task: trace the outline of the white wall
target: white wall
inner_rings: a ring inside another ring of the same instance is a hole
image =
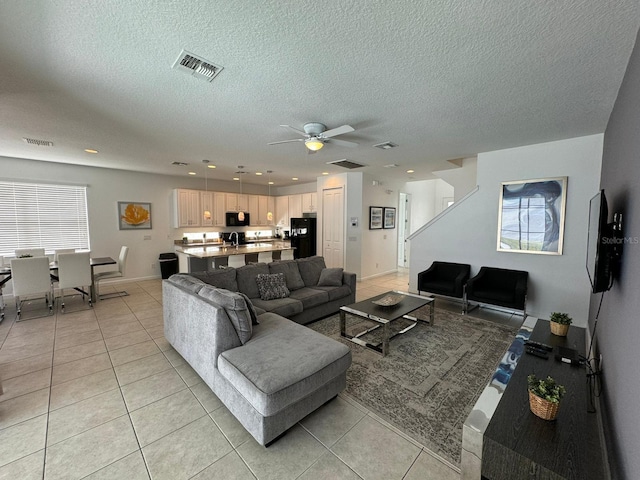
[[[474,275],[482,265],[529,271],[528,311],[531,315],[547,318],[552,311],[566,311],[573,317],[576,325],[583,326],[587,325],[590,291],[585,265],[589,199],[598,191],[602,156],[603,134],[589,136],[480,154],[478,158],[478,191],[417,235],[411,240],[410,289],[416,290],[417,273],[427,268],[434,260],[470,263]],[[499,195],[502,182],[509,181],[553,177],[568,176],[567,199],[564,239],[564,251],[562,256],[498,252],[496,246]]]
[[[391,207],[396,208],[396,223],[397,223],[399,192],[402,188],[402,184],[379,179],[370,175],[364,175],[362,195],[362,226],[361,275],[362,279],[391,272],[397,272],[398,228],[390,229],[383,229],[369,230],[369,207],[373,206],[382,207]],[[374,181],[381,183],[374,185]]]
[[[453,186],[454,190],[454,201],[457,201],[461,199],[475,188],[477,184],[477,158],[475,157],[461,159],[461,167],[438,171],[434,171],[433,174],[439,177],[449,184]]]
[[[443,207],[443,199],[447,197],[454,197],[454,188],[442,179],[408,182],[403,186],[401,191],[405,193],[411,194],[411,204],[410,233],[413,233],[423,226],[442,211]]]
[[[130,247],[126,274],[127,278],[156,277],[160,276],[158,260],[159,253],[173,251],[173,241],[182,238],[182,232],[188,229],[173,229],[171,217],[172,213],[171,195],[174,188],[204,189],[204,178],[157,175],[110,169],[87,167],[39,161],[0,157],[0,178],[7,180],[37,181],[87,185],[87,195],[91,250],[93,256],[110,256],[117,259],[122,244]],[[151,202],[152,230],[118,230],[117,201]],[[234,192],[239,189],[238,183],[209,179],[208,189]],[[243,187],[243,192],[266,194],[266,190],[259,186],[252,185],[247,188]],[[151,240],[144,240],[144,236],[151,236]]]

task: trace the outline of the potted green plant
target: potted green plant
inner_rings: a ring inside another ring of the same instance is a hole
[[[556,312],[552,312],[550,319],[550,323],[551,333],[552,333],[558,336],[566,336],[568,332],[570,326],[572,322],[572,318],[566,313]]]
[[[527,377],[528,383],[529,401],[531,411],[537,416],[545,420],[554,420],[558,413],[561,398],[565,395],[566,391],[565,387],[559,384],[550,376],[545,379],[538,379],[534,373]]]

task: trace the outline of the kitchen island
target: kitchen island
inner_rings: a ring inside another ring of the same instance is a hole
[[[202,271],[208,271],[228,265],[230,256],[243,256],[245,260],[241,263],[258,262],[258,253],[268,252],[272,252],[273,258],[279,259],[283,251],[293,250],[288,241],[275,241],[273,242],[267,242],[249,243],[244,245],[234,246],[225,246],[218,243],[214,244],[198,244],[176,245],[175,250],[179,260],[179,271],[182,273],[188,273]]]

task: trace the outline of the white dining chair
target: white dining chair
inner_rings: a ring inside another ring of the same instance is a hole
[[[75,253],[77,251],[74,249],[56,249],[54,252],[54,262],[57,262],[59,254]]]
[[[91,283],[91,269],[89,252],[82,252],[80,253],[61,253],[58,257],[58,283],[61,301],[61,311],[65,313],[65,299],[64,288],[86,289],[89,300],[89,306],[92,307],[91,295],[89,290]],[[86,292],[80,289],[83,301]]]
[[[4,284],[9,279],[6,279],[6,276],[0,276],[0,322],[4,319],[5,313],[4,315],[5,305],[3,295],[3,290]],[[1,270],[4,266],[4,257],[0,255],[0,268]]]
[[[48,307],[49,315],[53,314],[53,291],[49,268],[49,259],[45,256],[40,257],[16,258],[11,260],[11,271],[13,287],[13,292],[17,309],[16,321],[20,321],[20,317],[22,312],[22,303],[27,300],[20,300],[20,297],[37,294],[44,294],[46,302]]]
[[[230,255],[228,258],[228,267],[238,268],[245,265],[245,256],[243,255]]]
[[[282,260],[293,260],[294,258],[293,250],[282,250],[281,259]]]
[[[27,256],[34,257],[40,257],[45,256],[45,249],[43,248],[26,248],[22,249],[15,249],[15,258],[19,258]]]
[[[273,260],[273,255],[271,251],[267,252],[259,252],[258,255],[258,263],[271,263]]]
[[[103,295],[99,295],[99,282],[106,279],[119,278],[124,277],[125,273],[127,256],[128,256],[129,247],[122,245],[117,264],[118,268],[115,270],[101,272],[94,274],[94,282],[96,290],[95,298],[102,300],[115,297],[128,296],[127,291],[119,291],[110,293]]]

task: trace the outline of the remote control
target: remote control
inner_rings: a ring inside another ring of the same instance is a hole
[[[532,347],[540,349],[547,351],[551,351],[554,349],[551,346],[543,343],[529,340],[525,342],[528,347]]]
[[[533,355],[541,358],[548,359],[548,354],[544,351],[537,349],[531,348],[527,348],[526,351],[527,354]]]

